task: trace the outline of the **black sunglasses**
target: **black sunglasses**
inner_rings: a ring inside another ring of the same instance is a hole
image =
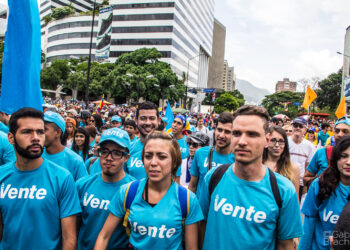
[[[188,147],[192,146],[193,148],[197,148],[200,144],[192,142],[187,142]]]
[[[304,125],[296,123],[295,123],[291,125],[295,128],[303,128],[304,126]]]

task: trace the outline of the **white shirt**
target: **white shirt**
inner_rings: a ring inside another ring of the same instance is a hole
[[[296,144],[291,137],[288,137],[289,150],[291,159],[292,162],[299,166],[300,172],[300,185],[303,186],[303,178],[305,174],[305,170],[306,168],[305,164],[310,162],[316,150],[315,146],[309,141],[305,139],[304,138],[300,144]]]

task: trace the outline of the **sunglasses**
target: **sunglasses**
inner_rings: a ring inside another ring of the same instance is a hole
[[[198,148],[198,147],[200,144],[192,142],[189,142],[187,143],[188,147],[192,146],[194,148]]]
[[[290,130],[285,130],[285,132],[290,132],[290,133],[294,131]]]
[[[295,122],[292,126],[295,128],[303,128],[304,126],[304,125],[296,123]]]

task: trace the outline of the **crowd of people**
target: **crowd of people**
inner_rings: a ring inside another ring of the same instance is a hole
[[[135,107],[125,106],[85,107],[77,101],[56,101],[45,99],[52,105],[44,105],[44,112],[29,108],[22,108],[10,116],[0,111],[0,183],[0,246],[4,249],[224,249],[332,249],[350,249],[349,215],[350,173],[350,121],[347,117],[319,124],[315,121],[298,116],[295,120],[271,118],[264,108],[251,105],[242,106],[233,113],[225,112],[217,116],[191,113],[175,114],[171,125],[154,103],[146,101]]]

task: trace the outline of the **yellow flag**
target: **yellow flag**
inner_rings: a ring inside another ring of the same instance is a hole
[[[304,100],[302,106],[306,109],[308,109],[312,102],[317,98],[317,94],[308,86],[307,85],[307,90],[305,94]]]
[[[338,119],[345,116],[346,114],[346,109],[345,96],[343,96],[337,109],[335,113],[335,115],[336,115]]]

